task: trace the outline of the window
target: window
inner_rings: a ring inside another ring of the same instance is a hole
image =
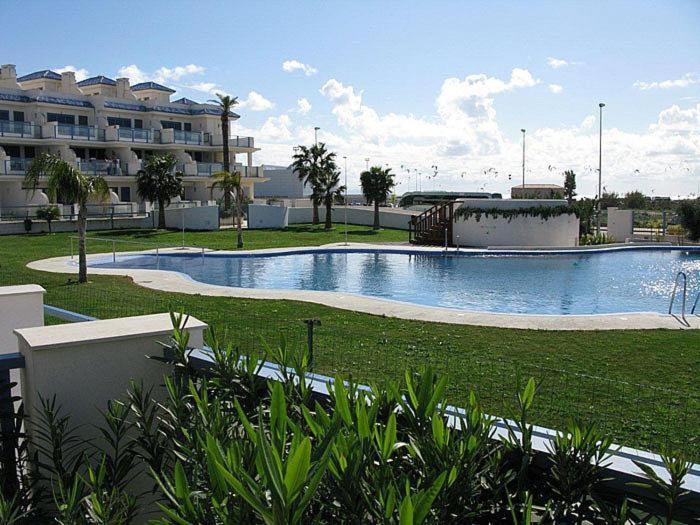
[[[9,111],[7,110],[0,110],[0,120],[9,120]]]
[[[121,187],[120,190],[120,194],[119,192],[121,202],[130,202],[131,198],[130,187]]]
[[[192,131],[192,124],[190,123],[184,123],[184,130],[187,131]]]
[[[107,117],[108,123],[108,125],[113,126],[117,125],[121,127],[130,128],[131,128],[132,122],[131,124],[131,119],[127,118],[113,117]]]
[[[143,120],[141,119],[134,119],[134,128],[138,129],[142,129],[143,127]]]
[[[161,122],[163,129],[171,129],[182,130],[182,123],[180,122],[166,121],[161,121]]]
[[[19,146],[14,146],[6,145],[2,147],[5,149],[5,154],[11,158],[20,158],[21,156],[21,151]]]
[[[57,122],[63,124],[68,124],[75,125],[75,116],[73,115],[65,114],[47,113],[47,122]]]
[[[22,111],[14,111],[13,114],[13,120],[16,122],[24,122],[25,120],[24,112]]]
[[[81,116],[78,116],[78,121],[79,125],[83,126],[87,126],[88,124],[88,117],[83,115],[79,115]]]
[[[24,149],[25,154],[25,158],[34,158],[35,156],[35,148],[32,146],[25,146]]]

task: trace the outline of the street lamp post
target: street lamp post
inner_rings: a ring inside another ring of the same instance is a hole
[[[315,145],[319,144],[318,143],[318,132],[320,129],[320,127],[316,126],[315,128],[314,126],[315,140]]]
[[[599,175],[597,213],[596,226],[597,234],[600,235],[601,229],[601,210],[602,188],[602,115],[603,107],[605,107],[605,104],[601,102],[599,105],[599,170],[598,168]]]
[[[345,192],[345,202],[344,211],[345,233],[345,245],[348,246],[348,237],[347,218],[348,196],[347,172],[347,156],[343,156],[344,162],[344,170]]]
[[[369,171],[369,164],[370,158],[366,158],[364,159],[366,163],[366,171]]]
[[[525,129],[521,129],[522,135],[522,176],[523,196],[525,193],[525,135],[526,131]]]

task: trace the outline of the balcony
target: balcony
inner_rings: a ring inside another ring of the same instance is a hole
[[[55,128],[55,138],[65,138],[73,140],[94,141],[105,142],[105,130],[97,128],[93,126],[83,126],[68,124],[64,124],[58,123]]]
[[[205,176],[209,177],[218,172],[223,171],[223,165],[220,163],[197,162],[197,176]]]
[[[34,138],[41,138],[41,127],[29,122],[14,121],[4,120],[0,120],[0,137]]]
[[[154,143],[154,135],[152,131],[153,130],[121,127],[118,130],[117,140],[123,142],[146,143]]]
[[[254,148],[254,138],[252,137],[233,136],[229,140],[229,144],[231,147]]]
[[[0,175],[13,175],[24,176],[32,161],[32,159],[20,158],[12,158],[8,160],[4,160],[0,166]]]
[[[125,174],[121,167],[119,162],[114,162],[107,160],[89,160],[87,161],[78,159],[77,168],[83,173],[90,175],[96,175],[119,176]]]
[[[185,131],[174,129],[174,142],[178,144],[197,145],[202,145],[203,143],[202,133],[199,132]]]

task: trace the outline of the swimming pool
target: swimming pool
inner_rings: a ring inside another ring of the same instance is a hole
[[[224,286],[246,288],[337,291],[422,305],[485,312],[564,315],[639,312],[666,313],[675,276],[679,270],[688,273],[688,298],[691,303],[700,289],[700,249],[635,249],[610,251],[536,254],[491,252],[464,252],[446,257],[437,253],[374,249],[358,250],[300,250],[279,254],[229,254],[209,253],[205,255],[167,253],[157,258],[154,254],[117,256],[116,263],[111,259],[92,262],[90,266],[99,268],[156,269],[178,272],[200,282]]]

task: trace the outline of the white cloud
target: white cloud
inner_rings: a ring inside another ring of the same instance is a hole
[[[318,70],[310,65],[301,62],[297,60],[287,60],[283,62],[282,67],[283,71],[290,73],[298,71],[302,71],[307,76],[311,76],[317,73]]]
[[[312,108],[312,106],[310,102],[305,98],[301,98],[297,100],[297,112],[303,115],[307,114]]]
[[[250,91],[247,98],[239,101],[238,106],[242,108],[246,108],[252,111],[265,111],[274,108],[274,103],[266,98],[258,92],[254,91]]]
[[[84,80],[90,76],[88,70],[71,65],[67,65],[63,67],[53,70],[58,73],[71,72],[75,73],[75,77],[77,82]]]
[[[149,79],[148,74],[140,69],[136,64],[130,64],[132,65],[124,66],[117,71],[117,77],[122,77],[129,78],[130,82],[133,84],[144,82]]]
[[[142,70],[135,63],[121,68],[117,72],[118,77],[125,77],[129,78],[132,84],[149,81],[154,81],[163,84],[180,81],[184,77],[197,74],[201,74],[206,71],[204,67],[199,65],[191,64],[183,66],[175,66],[171,68],[163,66],[151,73]]]
[[[693,73],[688,73],[679,79],[675,79],[660,81],[649,82],[637,81],[632,85],[641,90],[683,88],[695,84],[700,84],[700,80]]]
[[[215,95],[217,93],[226,94],[216,83],[210,82],[200,82],[198,83],[190,84],[185,87],[187,87],[194,90],[203,92],[211,95]]]
[[[364,158],[381,165],[388,163],[397,174],[398,194],[415,188],[418,170],[423,189],[460,190],[474,189],[508,194],[510,186],[519,181],[522,151],[519,131],[501,127],[496,111],[500,98],[515,90],[529,88],[539,83],[527,70],[515,70],[505,79],[480,75],[445,79],[435,97],[435,111],[425,115],[380,111],[367,103],[362,89],[331,78],[319,90],[330,103],[330,110],[336,121],[336,126],[325,126],[319,137],[341,156],[348,155],[348,174],[351,191],[359,190],[359,174],[365,165]],[[695,100],[692,105],[673,105],[665,109],[644,130],[632,132],[613,127],[613,115],[606,119],[603,131],[603,183],[609,191],[625,192],[637,188],[650,194],[654,188],[657,195],[688,195],[696,191],[700,176],[700,105]],[[547,183],[561,183],[564,169],[575,170],[580,195],[593,195],[597,187],[598,136],[597,114],[580,115],[578,124],[556,127],[528,128],[527,181]],[[290,164],[293,145],[313,143],[313,127],[295,122],[288,112],[267,118],[261,126],[246,128],[246,119],[234,123],[234,133],[255,136],[262,150],[255,155],[258,162],[282,165]],[[540,90],[532,90],[532,97],[543,95]],[[321,111],[316,104],[309,114]],[[437,176],[430,166],[439,165]]]
[[[550,67],[554,69],[558,69],[572,64],[566,60],[552,57],[548,57],[547,59],[547,63]]]
[[[559,94],[563,91],[563,87],[561,85],[555,84],[550,84],[549,83],[548,88],[550,92],[555,94]]]

